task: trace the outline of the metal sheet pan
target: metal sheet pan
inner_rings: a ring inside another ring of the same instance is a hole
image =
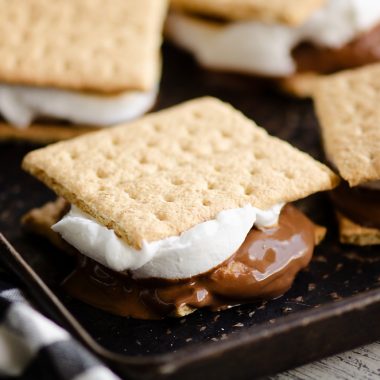
[[[296,204],[318,223],[327,226],[329,230],[327,238],[317,249],[310,267],[299,274],[290,292],[275,300],[245,305],[218,313],[203,310],[181,319],[169,319],[161,321],[141,321],[113,316],[71,299],[60,288],[60,283],[73,267],[72,260],[41,239],[25,235],[20,229],[19,220],[23,213],[54,198],[53,194],[41,184],[20,170],[20,162],[25,153],[36,147],[28,144],[2,143],[0,147],[0,230],[18,251],[19,256],[3,241],[0,252],[4,263],[18,273],[19,280],[28,286],[32,296],[49,315],[67,328],[120,373],[132,378],[144,379],[157,378],[241,379],[267,375],[380,338],[380,251],[379,247],[363,248],[341,245],[337,242],[334,212],[326,194],[313,196]],[[310,101],[293,99],[278,93],[261,81],[241,76],[207,72],[197,67],[189,56],[167,45],[164,50],[164,73],[157,110],[197,96],[212,95],[228,101],[275,135],[287,140],[318,158],[322,158],[318,127]]]

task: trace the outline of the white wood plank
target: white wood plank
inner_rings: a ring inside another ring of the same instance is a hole
[[[358,348],[354,350],[299,367],[271,377],[272,380],[355,380],[359,379],[366,380],[380,380],[380,341],[370,345]]]

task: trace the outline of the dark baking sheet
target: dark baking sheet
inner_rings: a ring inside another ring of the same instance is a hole
[[[37,181],[22,172],[19,167],[22,157],[37,146],[20,143],[2,143],[0,147],[0,230],[10,241],[99,345],[110,352],[96,350],[102,355],[120,372],[139,378],[176,377],[221,378],[244,378],[266,375],[380,338],[378,319],[380,308],[380,251],[378,247],[362,248],[337,244],[333,210],[326,194],[314,196],[297,204],[315,221],[329,227],[328,237],[316,250],[314,258],[309,268],[298,275],[292,289],[282,297],[271,301],[245,305],[218,313],[203,310],[181,319],[169,319],[162,321],[141,321],[113,316],[71,299],[61,292],[59,282],[70,272],[73,262],[42,239],[24,235],[19,226],[20,217],[28,210],[54,198],[53,194]],[[170,46],[164,46],[164,72],[157,110],[198,96],[213,95],[231,103],[273,134],[285,139],[317,158],[322,159],[318,128],[310,101],[294,99],[280,94],[264,82],[242,76],[206,72],[196,66],[190,57]],[[52,312],[53,306],[45,305],[47,312]],[[110,353],[124,355],[117,358]]]

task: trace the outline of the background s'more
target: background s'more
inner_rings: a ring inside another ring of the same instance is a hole
[[[209,68],[268,77],[282,78],[282,84],[287,90],[299,95],[309,95],[317,75],[330,73],[379,61],[380,57],[378,46],[380,39],[380,2],[373,0],[171,0],[172,10],[169,16],[166,29],[168,36],[174,43],[192,53],[200,64]]]
[[[52,229],[76,250],[81,263],[65,283],[66,289],[77,298],[116,314],[148,319],[169,315],[182,316],[202,307],[221,309],[254,299],[278,297],[289,289],[297,273],[308,264],[318,240],[318,229],[304,214],[288,203],[320,191],[332,189],[339,180],[328,168],[285,142],[273,137],[229,105],[213,98],[200,98],[144,117],[137,121],[55,144],[27,154],[22,166],[66,200],[66,205],[59,201],[57,207],[67,207],[65,212],[51,212],[52,204],[48,206],[49,214],[58,216]],[[112,278],[108,286],[98,276]]]
[[[362,245],[380,244],[380,112],[379,108],[380,100],[380,64],[375,64],[363,68],[339,73],[322,80],[317,85],[314,95],[314,99],[317,115],[321,125],[323,141],[327,158],[345,181],[331,193],[332,199],[338,214],[341,242]]]
[[[117,0],[113,1],[99,0],[27,0],[0,0],[0,113],[0,139],[25,139],[43,142],[62,139],[82,133],[91,129],[133,119],[143,114],[153,106],[158,92],[161,67],[160,57],[161,31],[167,7],[167,0]]]

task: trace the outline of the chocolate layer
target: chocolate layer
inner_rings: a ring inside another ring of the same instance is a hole
[[[333,201],[336,207],[341,213],[354,222],[365,227],[376,228],[380,229],[380,191],[376,189],[367,188],[359,186],[351,188],[346,182],[342,182],[337,188],[330,192]]]
[[[325,74],[332,73],[341,70],[353,68],[380,61],[380,24],[371,30],[361,35],[357,38],[341,48],[337,49],[319,47],[309,44],[302,44],[293,51],[293,56],[297,64],[297,72],[306,72],[310,71]]]
[[[87,303],[115,314],[144,319],[156,319],[172,314],[180,315],[183,308],[191,309],[206,307],[216,310],[221,309],[254,299],[279,297],[289,289],[297,273],[308,264],[311,259],[315,243],[315,226],[306,216],[292,206],[288,205],[282,211],[278,226],[261,231],[253,228],[240,248],[230,259],[208,273],[182,281],[166,281],[155,279],[147,281],[135,281],[130,276],[114,272],[93,261],[82,256],[80,265],[65,281],[64,286],[71,295]]]

